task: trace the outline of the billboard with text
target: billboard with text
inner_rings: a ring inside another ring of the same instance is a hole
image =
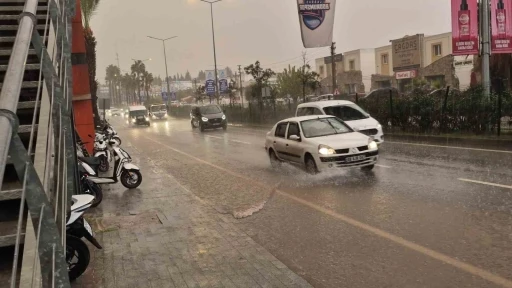
[[[478,28],[478,15],[477,0],[451,0],[452,12],[452,37],[453,55],[473,55],[479,53],[479,45],[478,38],[479,33]]]
[[[332,42],[336,0],[297,0],[297,1],[301,34],[303,43],[305,48],[309,48],[331,46]]]
[[[491,0],[491,25],[492,29],[491,48],[492,53],[512,53],[512,47],[511,43],[512,37],[512,0]]]

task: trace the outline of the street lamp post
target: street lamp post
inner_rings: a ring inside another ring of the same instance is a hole
[[[141,102],[140,94],[140,75],[137,71],[137,79],[138,92],[139,102]],[[144,59],[145,60],[136,59],[132,58],[135,64],[138,61],[143,62],[141,63],[148,61],[152,60],[150,59],[152,58]],[[143,103],[139,103],[141,104]]]
[[[215,94],[217,99],[218,99],[219,93],[218,81],[217,68],[216,53],[215,36],[214,29],[213,10],[213,4],[219,2],[223,0],[217,0],[213,1],[209,0],[200,0],[203,2],[210,4],[211,12],[212,31],[213,45],[214,60],[215,78],[215,87],[216,91]]]
[[[162,41],[163,45],[164,53],[164,57],[166,73],[166,74],[167,92],[170,93],[170,86],[169,82],[168,69],[166,56],[166,52],[165,41],[170,40],[179,36],[174,36],[164,39],[162,39],[150,36],[146,36],[149,38]]]

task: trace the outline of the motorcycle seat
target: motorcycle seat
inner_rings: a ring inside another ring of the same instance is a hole
[[[94,157],[78,157],[79,160],[82,161],[87,164],[91,166],[99,166],[100,164],[100,160],[98,158]]]

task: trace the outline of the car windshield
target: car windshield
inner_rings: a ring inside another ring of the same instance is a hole
[[[303,133],[306,138],[310,138],[326,136],[338,134],[341,134],[353,132],[352,129],[347,126],[339,120],[333,117],[331,118],[321,118],[309,120],[301,121],[301,125]]]
[[[326,107],[322,110],[328,115],[336,116],[344,121],[352,121],[357,120],[368,119],[370,116],[362,109],[358,106],[354,104],[352,105],[348,105],[332,106]]]
[[[212,106],[204,106],[200,107],[201,114],[205,115],[212,114],[217,114],[222,112],[222,111],[219,106],[215,105],[210,105]]]
[[[157,106],[151,106],[150,110],[152,111],[150,112],[166,111],[166,105],[159,105]]]
[[[146,116],[147,112],[146,110],[137,110],[133,111],[130,111],[130,116],[133,117],[142,116]]]

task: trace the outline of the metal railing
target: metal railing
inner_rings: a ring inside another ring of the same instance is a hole
[[[37,252],[31,261],[24,261],[22,266],[31,266],[32,275],[30,284],[23,286],[38,287],[70,287],[65,256],[66,238],[66,220],[71,202],[71,196],[79,191],[76,164],[76,149],[72,108],[71,27],[71,19],[75,13],[75,0],[47,0],[48,7],[43,38],[35,28],[37,23],[38,0],[27,0],[20,16],[19,26],[0,94],[0,157],[0,189],[8,157],[13,164],[22,186],[21,200],[11,283],[11,288],[16,286],[24,216],[28,213],[34,231],[26,231],[34,234],[36,240],[31,243],[25,242],[25,251],[28,245]],[[25,71],[25,64],[30,48],[31,43],[39,60],[40,71],[28,150],[26,149],[17,133],[18,129],[17,107]],[[34,163],[39,154],[43,169],[36,169]],[[32,160],[31,153],[35,146],[36,159]],[[45,45],[45,39],[55,39],[47,44],[50,49]],[[39,127],[36,144],[36,126]],[[25,212],[25,203],[29,210]]]

